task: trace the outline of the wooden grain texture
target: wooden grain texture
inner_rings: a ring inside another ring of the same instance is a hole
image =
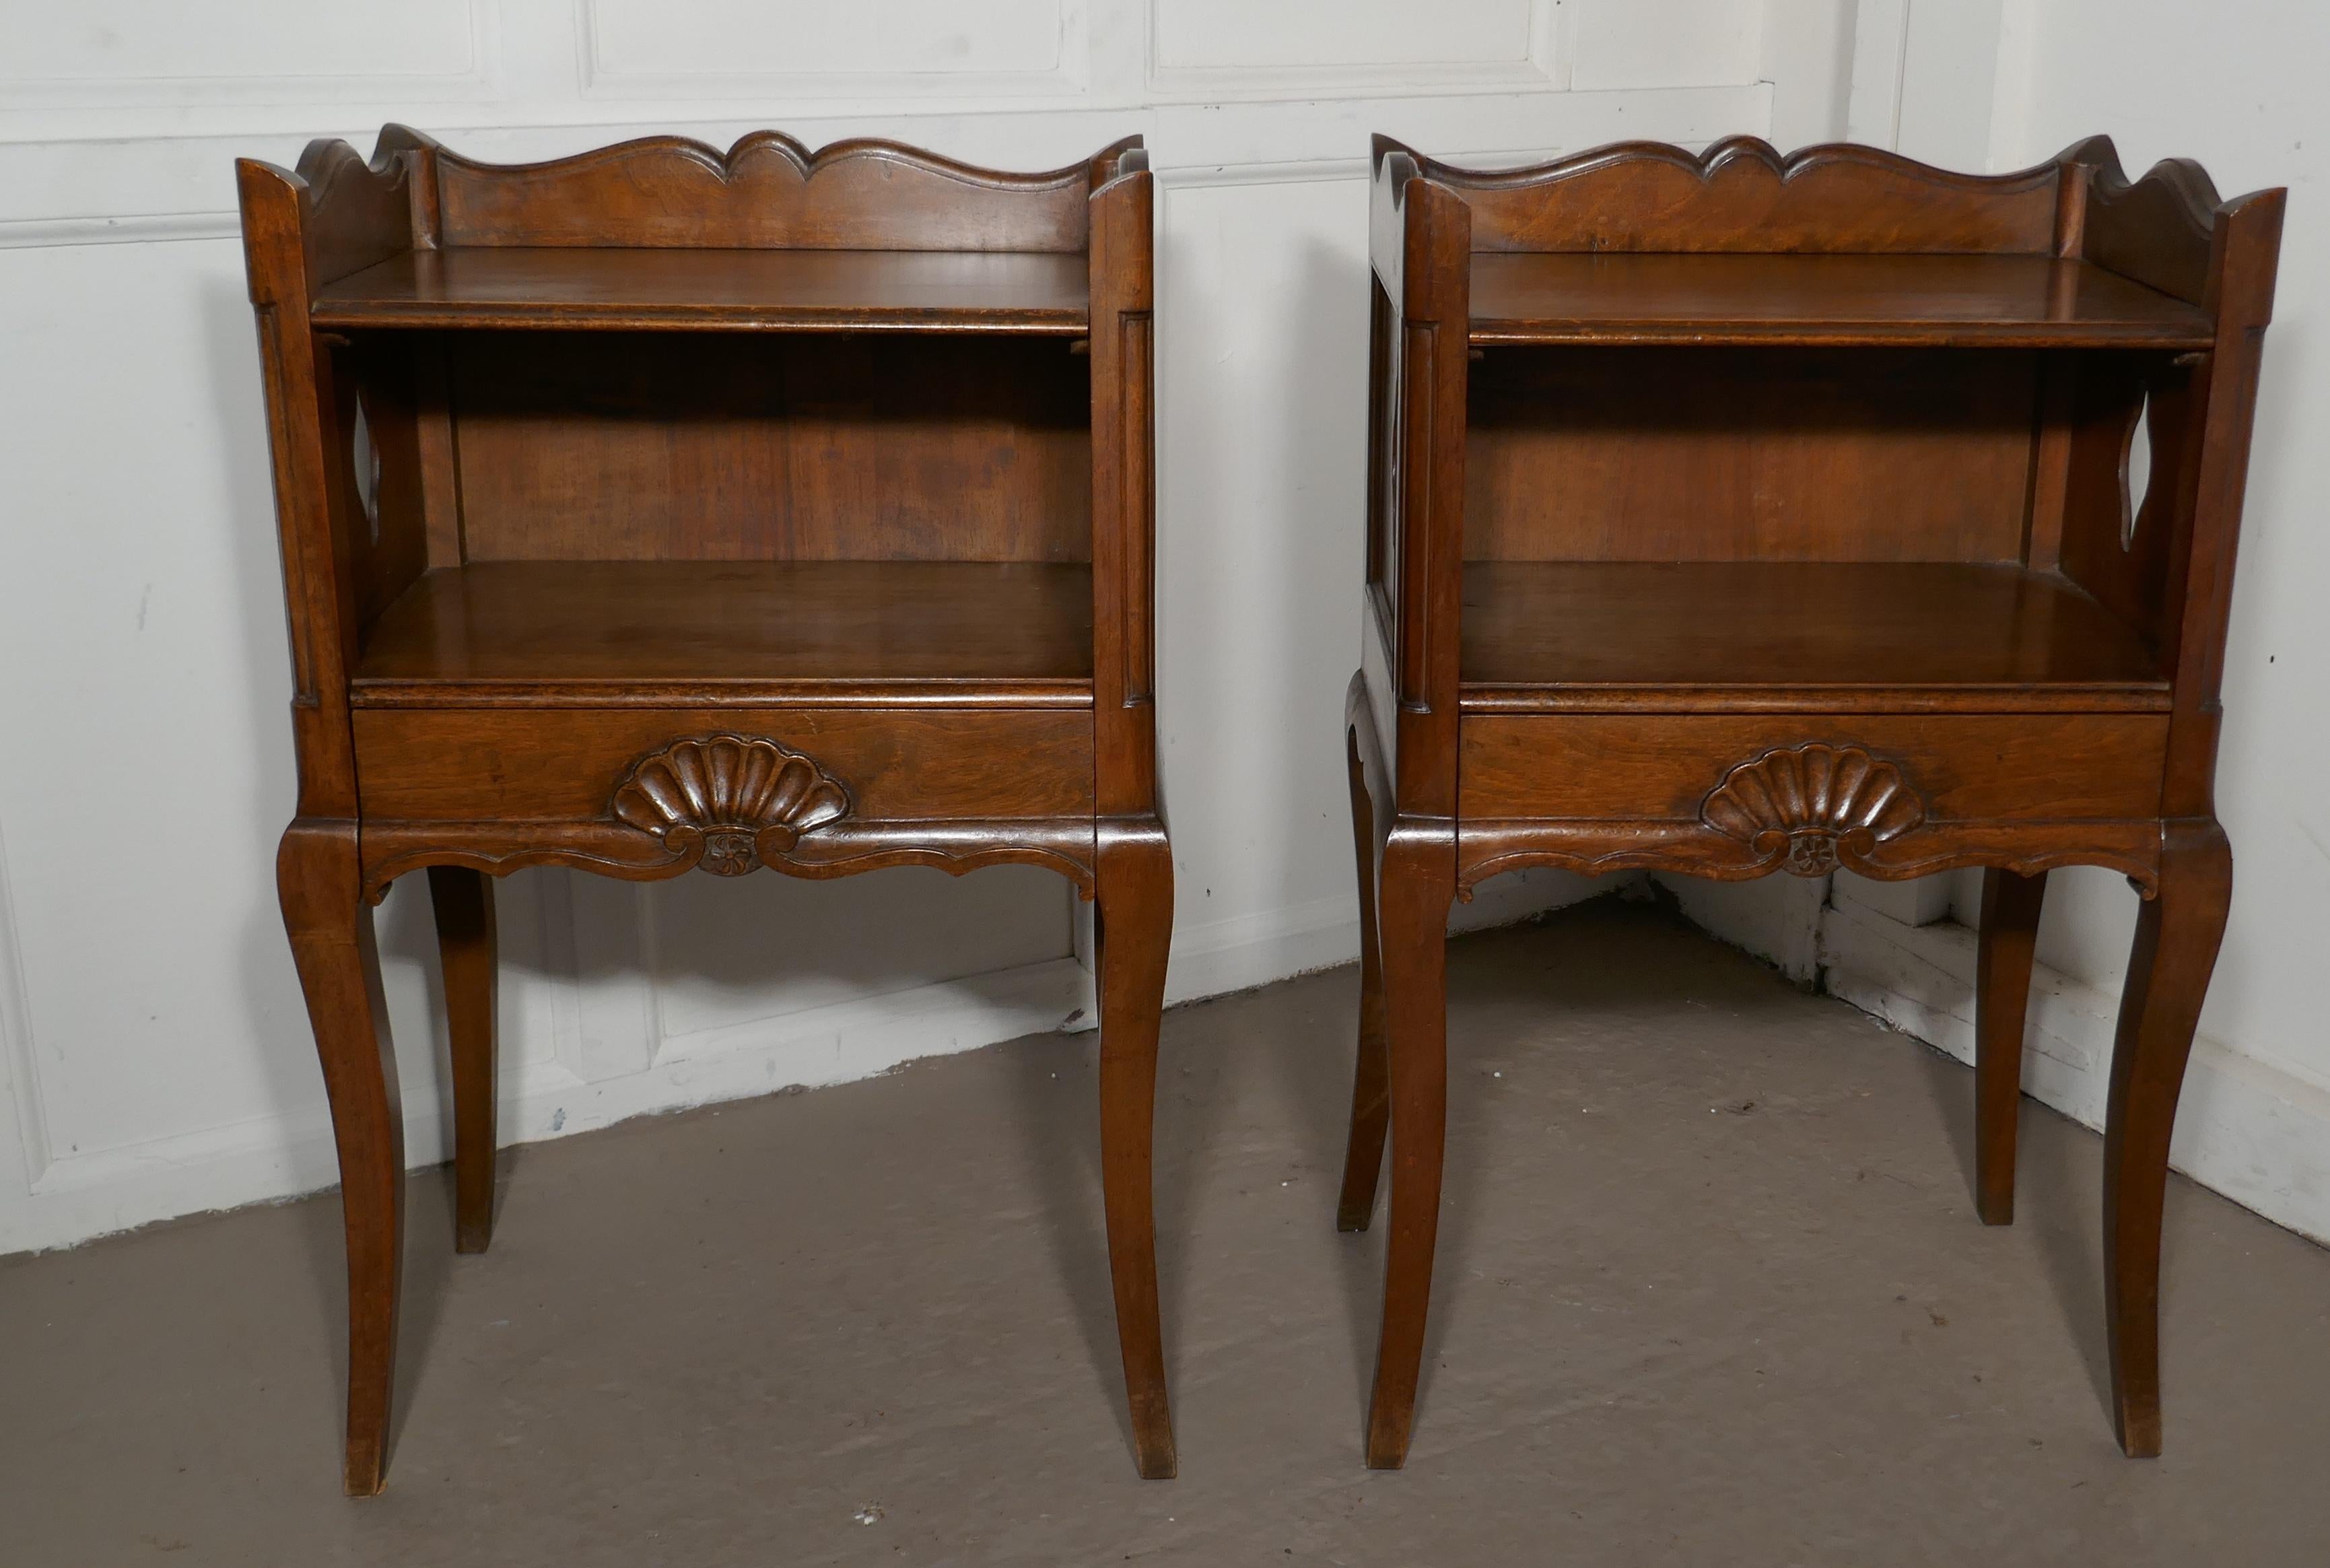
[[[2045,873],[2028,877],[1994,866],[1984,870],[1977,933],[1977,972],[1975,986],[1975,1194],[1977,1213],[1985,1225],[2011,1224],[2014,1209],[2017,1139],[2028,999],[2046,881]]]
[[[1466,713],[1663,708],[1710,710],[1732,705],[1850,707],[1882,711],[1949,708],[2165,710],[2170,697],[2166,675],[2143,641],[2079,588],[2058,575],[2006,565],[1744,560],[1673,564],[1593,561],[1473,562],[1465,566],[1462,700]]]
[[[1760,713],[1466,717],[1463,731],[1461,810],[1466,817],[1655,818],[1696,820],[1704,799],[1731,766],[1767,751],[1813,742],[1855,746],[1901,762],[1931,818],[1973,822],[2052,822],[2156,817],[2168,721],[2159,714]]]
[[[1810,147],[1785,157],[1757,138],[1734,137],[1718,141],[1700,155],[1655,142],[1620,142],[1541,165],[1502,170],[1467,169],[1412,154],[1421,176],[1459,194],[1474,214],[1473,244],[1481,252],[1566,251],[1720,253],[2048,254],[2052,250],[2060,174],[2054,164],[2000,176],[1947,172],[1878,148],[1842,144]],[[1378,158],[1386,147],[1407,151],[1378,138]]]
[[[2159,1308],[2163,1205],[2175,1112],[2197,1023],[2228,916],[2232,889],[2231,853],[2222,831],[2214,822],[2177,821],[2165,824],[2159,894],[2140,908],[2117,1024],[2106,1119],[2104,1250],[2115,1425],[2123,1449],[2132,1457],[2155,1457],[2162,1449]]]
[[[2096,136],[2068,148],[2058,160],[2067,169],[2079,166],[2088,176],[2079,252],[2091,260],[2171,296],[2204,307],[2213,278],[2212,253],[2220,197],[2205,172],[2190,159],[2163,160],[2136,181],[2127,179],[2111,138]]]
[[[1098,829],[1094,967],[1101,1030],[1099,1076],[1104,1217],[1121,1354],[1139,1472],[1145,1479],[1172,1478],[1179,1460],[1170,1415],[1157,1282],[1151,1170],[1159,1041],[1173,911],[1173,872],[1170,850],[1160,822],[1134,825],[1105,819]]]
[[[2020,558],[2028,507],[2037,387],[2037,358],[2023,353],[1672,348],[1646,350],[1571,349],[1493,352],[1471,370],[1464,467],[1464,548],[1467,560],[1798,560],[2007,561]]]
[[[318,139],[307,145],[293,176],[301,191],[311,242],[307,258],[307,282],[317,289],[413,247],[421,236],[414,230],[410,165],[384,149],[368,162],[344,142]],[[284,171],[243,159],[251,168],[283,176]]]
[[[947,562],[490,562],[428,573],[371,628],[351,684],[358,707],[614,701],[642,689],[689,686],[698,698],[777,700],[787,695],[817,696],[846,682],[855,701],[871,692],[923,700],[992,697],[1021,705],[1089,707],[1092,674],[1090,570],[1084,566]]]
[[[370,908],[360,898],[356,822],[298,819],[285,831],[276,867],[282,917],[313,1027],[332,1116],[341,1181],[348,1299],[348,1371],[344,1487],[350,1496],[375,1495],[384,1486],[393,1405],[395,1350],[403,1243],[404,1150],[402,1098]]]
[[[376,904],[397,878],[424,868],[454,865],[499,877],[529,867],[561,867],[631,881],[660,881],[706,869],[711,845],[701,840],[685,851],[611,818],[504,819],[490,822],[374,818],[367,819],[363,841],[364,895]],[[1094,822],[1088,812],[1064,815],[928,819],[847,818],[800,839],[791,851],[759,842],[753,849],[754,864],[802,879],[828,879],[902,866],[924,867],[958,876],[996,865],[1030,865],[1059,874],[1086,900],[1096,891]]]
[[[1386,837],[1377,873],[1390,1123],[1389,1190],[1385,1247],[1385,1300],[1369,1411],[1366,1459],[1369,1468],[1400,1468],[1407,1458],[1421,1370],[1442,1195],[1446,1120],[1446,925],[1455,887],[1456,841],[1443,826],[1428,823],[1396,823]]]
[[[536,166],[488,166],[391,125],[369,163],[338,142],[311,145],[297,172],[239,164],[250,291],[260,337],[292,656],[299,809],[278,862],[284,915],[332,1105],[346,1217],[351,1353],[345,1478],[351,1493],[380,1490],[389,1446],[403,1197],[402,1125],[368,911],[399,875],[430,871],[450,1019],[459,1248],[482,1250],[493,1227],[496,946],[490,877],[549,865],[635,880],[762,870],[819,879],[889,867],[1043,866],[1103,906],[1102,1172],[1124,1369],[1141,1473],[1173,1473],[1148,1170],[1173,873],[1154,769],[1153,185],[1137,137],[1047,174],[985,171],[893,143],[848,142],[816,154],[772,132],[728,150],[659,137]]]
[[[848,338],[482,334],[456,337],[449,352],[463,535],[468,560],[1090,560],[1093,548],[1093,447],[1087,364],[1054,341]]]
[[[2176,630],[2171,610],[2174,562],[2183,550],[2197,474],[2199,429],[2191,417],[2202,367],[2132,356],[2081,365],[2062,424],[2067,473],[2059,547],[2061,569],[2115,615],[2172,656]],[[2129,452],[2140,421],[2150,446],[2151,472],[2145,494],[2128,492]]]
[[[2032,937],[2046,872],[2073,863],[2121,870],[2145,898],[2115,1061],[2106,1222],[2115,1417],[2127,1453],[2158,1451],[2159,1208],[2176,1093],[2225,914],[2230,862],[2212,801],[2221,665],[2262,334],[2270,314],[2285,194],[2221,201],[2195,166],[2169,163],[2130,183],[2101,140],[2019,175],[1956,176],[1867,147],[1818,147],[1788,157],[1740,138],[1696,154],[1632,142],[1517,171],[1462,169],[1376,138],[1367,567],[1359,669],[1347,708],[1362,901],[1381,952],[1362,968],[1362,1018],[1381,994],[1394,1171],[1385,1315],[1367,1448],[1370,1464],[1398,1465],[1408,1449],[1437,1218],[1444,1081],[1444,864],[1460,897],[1505,871],[1547,866],[1589,875],[1644,869],[1728,879],[1848,870],[1889,880],[1982,866],[1990,905],[1981,954],[1977,1205],[1987,1221],[2011,1218],[2013,1118]],[[1339,1226],[1364,1223],[1373,1197],[1378,1052],[1364,1023]],[[2131,494],[2129,450],[2140,419],[2154,454],[2150,487]],[[1463,318],[1476,360],[1450,376],[1446,325]]]
[[[2276,189],[2245,196],[2218,208],[2208,292],[2220,316],[2218,343],[2205,359],[2200,391],[2182,411],[2188,432],[2183,439],[2199,445],[2174,505],[2167,602],[2174,610],[2164,618],[2164,644],[2175,660],[2169,766],[2164,792],[2164,813],[2174,819],[2214,822],[2213,780],[2222,712],[2220,696],[2265,330],[2271,318],[2287,195]]]
[[[488,1250],[493,1228],[497,1142],[497,940],[492,883],[467,867],[430,867],[428,879],[446,997],[454,1124],[456,1250],[479,1254]]]
[[[421,461],[421,413],[412,362],[404,354],[373,352],[370,345],[328,343],[318,362],[338,419],[328,438],[327,480],[336,513],[350,519],[343,537],[358,622],[371,619],[407,588],[429,564],[431,543]]]
[[[1876,880],[1900,881],[1962,869],[2000,867],[2027,877],[2073,864],[2118,871],[2145,898],[2156,890],[2160,855],[2157,821],[2115,819],[1986,822],[1935,819],[1874,843],[1832,832],[1824,844],[1800,844],[1796,835],[1742,836],[1696,820],[1658,815],[1607,818],[1466,818],[1458,832],[1458,897],[1469,899],[1486,880],[1514,871],[1548,867],[1593,878],[1628,870],[1649,870],[1727,881],[1749,880],[1784,871],[1815,878],[1840,868]]]
[[[813,151],[781,132],[762,131],[744,138],[725,152],[682,137],[650,137],[540,164],[488,165],[440,149],[435,159],[442,245],[824,250],[1037,251],[1079,254],[1086,249],[1086,201],[1094,158],[1050,172],[1022,174],[980,168],[895,142],[856,138]]]
[[[1090,486],[1094,708],[1097,811],[1103,818],[1127,818],[1130,831],[1142,832],[1160,811],[1155,745],[1154,620],[1155,544],[1153,264],[1155,187],[1141,154],[1127,154],[1116,176],[1094,192],[1091,233],[1094,315],[1089,415],[1092,436]]]
[[[1347,1232],[1367,1230],[1373,1215],[1389,1121],[1389,1079],[1377,881],[1377,835],[1367,768],[1360,757],[1360,737],[1356,728],[1347,733],[1350,803],[1358,878],[1360,952],[1360,995],[1356,1059],[1347,1149],[1337,1210],[1337,1230]]]
[[[323,287],[311,306],[317,325],[341,330],[389,328],[499,329],[881,331],[1082,335],[1088,326],[1085,270],[1079,253],[1000,252],[713,250],[477,246],[399,253]]]
[[[607,815],[614,790],[636,761],[678,738],[723,733],[765,736],[810,755],[848,787],[856,817],[915,819],[1037,817],[1092,811],[1092,727],[1090,715],[1071,710],[802,708],[799,708],[363,709],[355,722],[366,814],[401,820],[597,819]]]
[[[245,158],[236,164],[249,292],[254,312],[269,433],[293,687],[291,720],[298,777],[298,812],[315,820],[353,821],[355,813],[354,760],[347,723],[346,670],[353,658],[358,624],[357,586],[350,564],[359,524],[347,508],[342,427],[332,377],[319,364],[327,353],[306,320],[311,260],[308,187],[300,176]]]
[[[2086,261],[2034,255],[1774,255],[1514,252],[1478,256],[1473,267],[1470,337],[1475,345],[1630,345],[1757,343],[1842,346],[2196,348],[2211,342],[2213,323],[2199,308]]]
[[[1399,832],[1407,815],[1444,822],[1454,813],[1461,587],[1456,565],[1463,559],[1465,468],[1463,451],[1469,352],[1463,337],[1470,266],[1470,214],[1454,194],[1425,179],[1399,180],[1397,160],[1388,160],[1375,185],[1376,272],[1398,295],[1397,348],[1389,359],[1400,412],[1390,432],[1394,515],[1388,598],[1397,629],[1390,650],[1397,710],[1390,746],[1400,809],[1387,813],[1389,832]]]

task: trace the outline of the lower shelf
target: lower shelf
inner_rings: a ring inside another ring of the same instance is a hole
[[[2165,710],[2170,687],[2144,641],[2068,578],[2009,564],[1472,562],[1465,566],[1460,698],[1465,711],[1579,711],[1643,708],[1742,709],[1979,708],[1996,710]]]
[[[485,562],[425,572],[370,628],[351,685],[357,708],[761,703],[800,700],[993,702],[1003,706],[1089,707],[1093,696],[1091,568],[1079,563],[732,562]]]

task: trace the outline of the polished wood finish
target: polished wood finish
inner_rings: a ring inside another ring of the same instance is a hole
[[[1710,699],[1897,711],[1905,689],[1926,699],[1999,711],[2121,709],[2165,713],[2171,684],[2145,640],[2067,578],[2011,564],[1743,561],[1473,561],[1465,565],[1458,700],[1463,712],[1578,711],[1670,702],[1688,711]]]
[[[2115,1060],[2105,1215],[2117,1427],[2129,1454],[2158,1451],[2158,1227],[2176,1094],[2230,897],[2230,855],[2212,803],[2220,675],[2259,347],[2270,310],[2283,193],[2221,202],[2196,166],[2170,163],[2131,183],[2101,139],[2013,176],[1956,176],[1867,147],[1816,147],[1786,158],[1745,138],[1693,154],[1632,142],[1527,170],[1467,171],[1378,139],[1375,162],[1367,570],[1361,662],[1346,710],[1362,919],[1361,1027],[1339,1228],[1368,1223],[1389,1117],[1391,1237],[1367,1455],[1379,1468],[1406,1459],[1424,1338],[1445,1119],[1444,925],[1450,901],[1506,870],[1646,868],[1725,879],[1850,870],[1888,879],[1984,866],[1975,1190],[1984,1221],[2011,1219],[2021,1056],[2036,926],[2048,870],[2088,863],[2125,871],[2145,899]],[[2149,487],[2131,494],[2127,454],[2141,422],[2153,452]]]
[[[450,461],[465,560],[1022,561],[1088,563],[1093,550],[1092,393],[1087,364],[1056,341],[991,338],[492,333],[450,338],[443,352],[443,396],[459,413],[459,438]]]
[[[1175,1466],[1160,1326],[1148,1166],[1173,873],[1156,786],[1153,725],[1152,185],[1137,138],[1070,167],[1027,176],[977,169],[898,145],[858,140],[814,152],[772,132],[720,150],[659,137],[535,166],[484,165],[393,126],[368,163],[341,142],[312,144],[296,171],[240,164],[247,258],[267,391],[293,663],[299,802],[279,858],[283,912],[308,1000],[339,1137],[350,1273],[349,1491],[378,1491],[388,1449],[403,1165],[399,1105],[369,914],[396,876],[429,871],[450,1021],[458,1249],[482,1251],[493,1231],[496,952],[491,876],[550,864],[633,879],[771,870],[816,879],[895,866],[1045,865],[1098,903],[1103,1183],[1123,1365],[1140,1472],[1168,1477]]]
[[[603,820],[616,790],[639,760],[677,736],[773,730],[796,738],[848,784],[852,818],[1060,817],[1084,807],[1088,822],[1094,752],[1089,716],[1072,709],[811,705],[791,708],[642,706],[362,709],[355,715],[356,738],[368,761],[361,796],[368,810],[402,819],[472,821],[501,818]]]
[[[431,865],[428,873],[446,998],[455,1135],[456,1250],[462,1253],[482,1253],[489,1247],[494,1216],[497,1058],[497,960],[493,882],[475,870],[453,865]]]
[[[1350,1126],[1338,1208],[1337,1227],[1342,1232],[1367,1229],[1374,1208],[1389,1119],[1388,1057],[1373,849],[1376,839],[1371,802],[1356,733],[1349,733],[1347,742],[1351,809],[1359,876],[1361,997]]]
[[[2158,891],[2139,911],[2115,1041],[2106,1126],[2104,1222],[2107,1303],[2115,1425],[2121,1446],[2131,1457],[2156,1457],[2162,1445],[2158,1325],[2162,1219],[2172,1133],[2187,1059],[2229,912],[2232,870],[2230,845],[2218,823],[2187,820],[2164,828]]]
[[[1482,256],[1473,268],[1469,335],[1475,345],[1724,345],[1783,340],[1795,345],[1959,347],[2199,348],[2212,341],[2211,318],[2193,305],[2085,261],[2044,256],[1800,255],[1509,252]]]
[[[359,895],[355,824],[295,820],[282,839],[278,860],[279,893],[284,921],[315,1031],[331,1111],[340,1169],[349,1309],[349,1354],[344,1484],[351,1496],[377,1493],[384,1478],[391,1421],[403,1240],[404,1153],[403,1106],[370,907]]]
[[[1938,851],[1933,831],[1942,822],[2112,821],[2156,813],[2169,721],[2160,715],[1962,712],[1945,715],[1805,709],[1730,713],[1703,710],[1689,713],[1653,712],[1466,717],[1460,744],[1459,835],[1499,819],[1547,817],[1700,822],[1709,797],[1738,762],[1800,745],[1808,737],[1882,758],[1917,757],[1912,778],[1926,832],[1903,839],[1903,851]]]
[[[2038,357],[2024,352],[1757,348],[1490,352],[1473,366],[1467,390],[1464,549],[1468,561],[2019,561],[2032,461],[2030,426],[2040,372]]]
[[[322,328],[536,328],[1009,332],[1078,336],[1088,330],[1087,279],[1082,255],[995,252],[614,250],[573,247],[484,247],[403,253],[325,287],[316,299],[312,320]]]
[[[1994,865],[1984,870],[1977,936],[1975,1197],[1978,1215],[1986,1225],[2012,1223],[2027,1003],[2045,887],[2045,872],[2027,876]]]
[[[1092,576],[1088,565],[942,561],[658,561],[647,562],[481,562],[425,573],[374,622],[351,680],[355,707],[475,706],[529,699],[606,702],[644,684],[692,684],[698,697],[768,702],[823,694],[845,681],[857,699],[903,702],[1001,699],[1015,707],[1092,708]]]
[[[1103,822],[1098,835],[1095,939],[1102,1036],[1099,1068],[1103,1196],[1113,1295],[1139,1470],[1146,1478],[1170,1478],[1177,1468],[1160,1333],[1151,1177],[1157,1057],[1173,908],[1173,874],[1170,849],[1160,828],[1116,821]]]
[[[892,142],[863,138],[814,150],[781,133],[762,130],[725,151],[677,136],[642,138],[531,166],[494,165],[464,157],[403,127],[384,128],[383,148],[413,150],[433,166],[433,186],[427,194],[436,234],[444,247],[517,246],[1084,253],[1087,250],[1090,195],[1122,171],[1141,145],[1137,136],[1115,142],[1082,165],[1034,174],[984,169]]]

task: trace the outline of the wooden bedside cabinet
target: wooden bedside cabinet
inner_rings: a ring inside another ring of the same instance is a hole
[[[2104,1216],[2115,1419],[2127,1454],[2159,1451],[2157,1307],[2162,1202],[2176,1098],[2231,896],[2231,854],[2212,806],[2219,681],[2262,334],[2269,316],[2285,193],[2221,202],[2195,165],[2165,162],[2132,185],[2101,138],[2019,175],[1960,176],[1861,147],[1818,147],[1785,159],[1752,138],[1691,154],[1635,142],[1517,172],[1462,170],[1378,138],[1374,155],[1371,451],[1362,668],[1351,685],[1348,732],[1364,932],[1362,1025],[1340,1228],[1369,1222],[1388,1118],[1392,1166],[1386,1304],[1369,1432],[1369,1463],[1396,1468],[1408,1449],[1439,1206],[1445,1103],[1444,927],[1451,899],[1511,868],[1656,869],[1729,879],[1847,868],[1882,879],[1985,867],[1980,939],[1977,1208],[1988,1223],[2010,1221],[2024,1011],[2046,870],[2078,862],[2125,871],[2143,898],[2112,1069]]]
[[[1138,138],[1071,167],[1033,176],[980,170],[889,142],[849,141],[818,152],[763,132],[729,150],[654,138],[537,166],[486,166],[391,126],[369,165],[342,142],[311,144],[295,174],[249,160],[239,165],[247,263],[261,341],[295,676],[298,805],[279,852],[280,898],[328,1087],[344,1184],[350,1288],[347,1490],[380,1489],[390,1413],[404,1175],[401,1107],[369,913],[398,874],[428,869],[451,1016],[459,1249],[484,1250],[493,1222],[495,932],[490,876],[546,863],[636,879],[769,869],[820,879],[895,865],[1046,865],[1097,901],[1103,1186],[1117,1316],[1141,1473],[1175,1470],[1160,1341],[1150,1185],[1151,1121],[1173,877],[1157,794],[1152,698],[1151,181]]]

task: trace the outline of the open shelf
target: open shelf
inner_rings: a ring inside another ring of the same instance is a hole
[[[1833,708],[1901,711],[1946,707],[2003,710],[2166,710],[2170,686],[2138,636],[2065,577],[2010,564],[1725,562],[1666,564],[1613,562],[1473,562],[1464,565],[1460,703],[1466,711],[1690,710]]]
[[[2026,255],[1483,253],[1472,257],[1469,337],[1475,345],[1792,344],[1833,346],[2205,348],[2214,340],[2211,318],[2200,309],[2086,261]]]
[[[649,561],[479,563],[424,572],[370,627],[351,685],[356,707],[579,706],[701,703],[708,682],[725,704],[803,699],[1088,707],[1092,700],[1092,590],[1090,566],[1079,563]]]
[[[1082,253],[746,250],[482,246],[404,252],[323,287],[310,305],[313,324],[325,328],[545,328],[1001,332],[1077,337],[1089,329],[1087,261]]]

